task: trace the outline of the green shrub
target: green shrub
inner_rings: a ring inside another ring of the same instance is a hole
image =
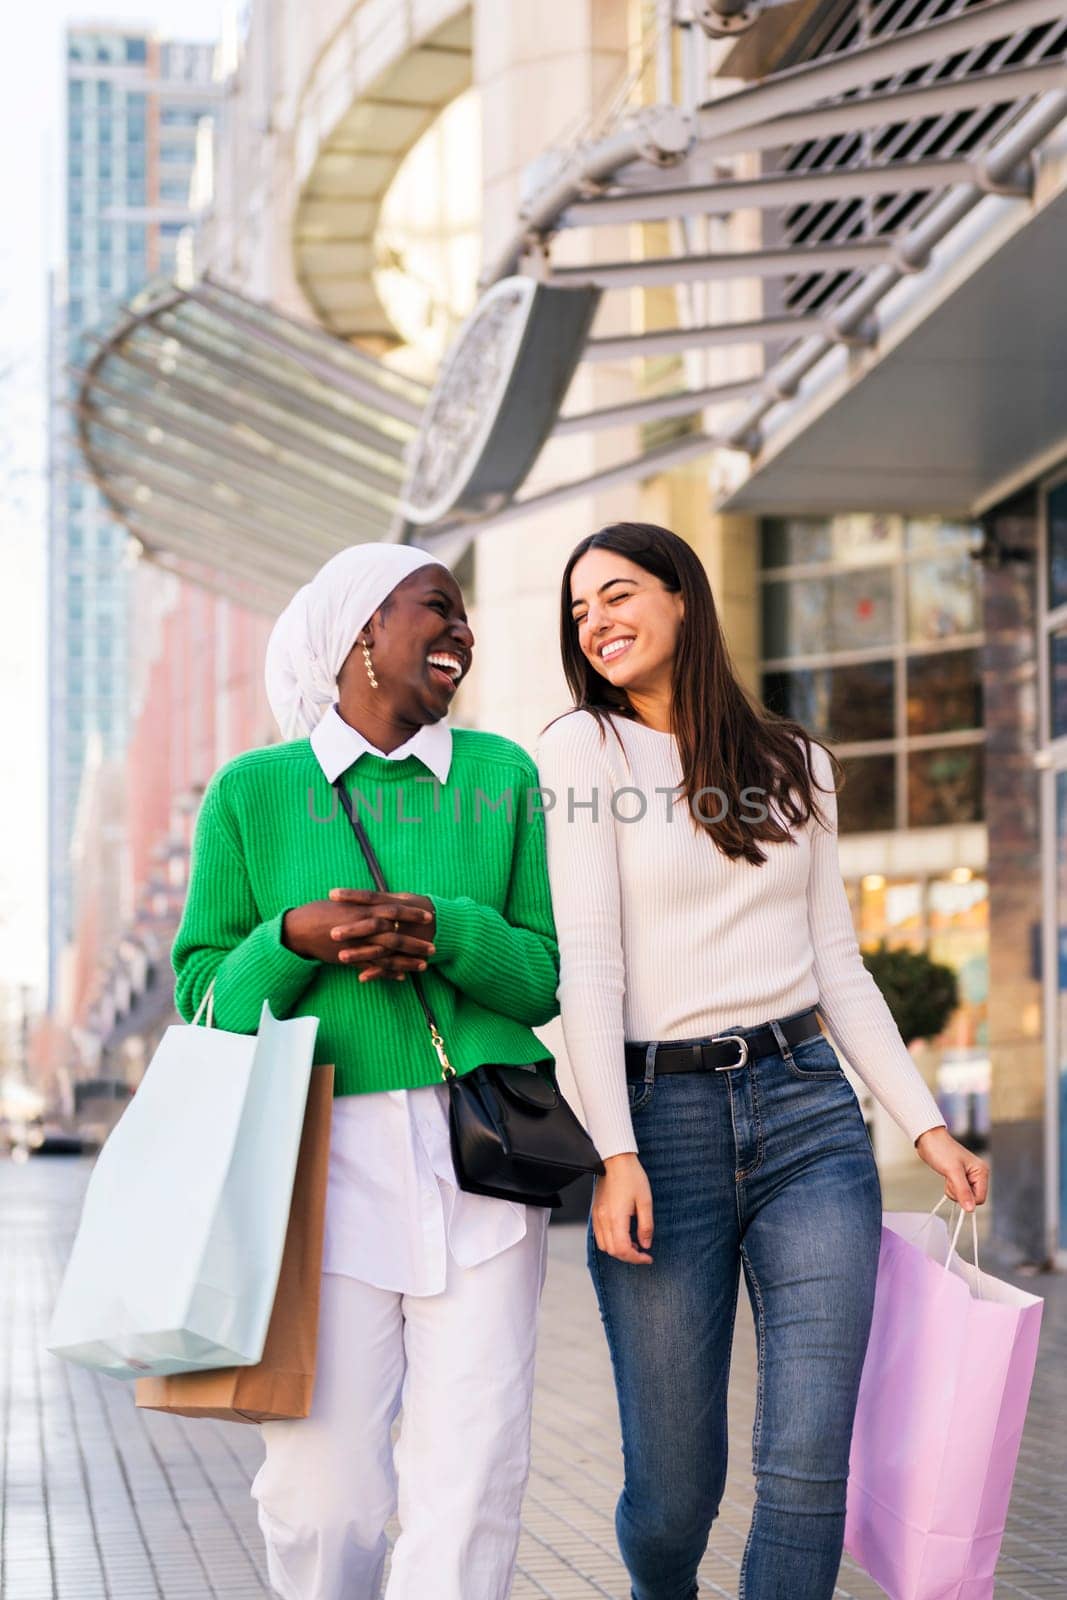
[[[916,1039],[930,1040],[942,1032],[959,1003],[958,980],[953,969],[932,959],[927,955],[903,948],[889,949],[883,939],[876,949],[863,953],[863,960],[883,995],[904,1041],[909,1044]]]

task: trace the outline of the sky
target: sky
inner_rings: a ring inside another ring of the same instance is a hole
[[[45,680],[46,410],[46,319],[48,270],[58,262],[62,246],[61,219],[63,36],[67,23],[88,20],[131,24],[185,39],[215,39],[219,33],[222,0],[141,0],[140,5],[104,0],[82,10],[60,0],[37,0],[21,12],[0,58],[0,730],[0,982],[43,985],[45,973],[46,891],[46,684]]]

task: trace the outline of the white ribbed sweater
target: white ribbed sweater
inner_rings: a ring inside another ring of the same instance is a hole
[[[849,1063],[911,1139],[945,1122],[901,1038],[884,999],[862,961],[837,858],[836,795],[816,792],[829,829],[812,817],[791,843],[761,843],[768,860],[761,866],[727,858],[694,826],[683,801],[672,805],[669,793],[683,778],[674,736],[620,718],[616,723],[624,749],[608,729],[605,739],[589,712],[562,717],[543,734],[537,755],[542,783],[556,798],[546,817],[550,879],[561,957],[560,1004],[565,1041],[593,1139],[603,1157],[636,1149],[624,1074],[623,1041],[696,1038],[760,1024],[815,1005]],[[812,746],[817,783],[831,787],[830,762],[821,747]],[[709,812],[719,803],[713,795],[703,803]]]

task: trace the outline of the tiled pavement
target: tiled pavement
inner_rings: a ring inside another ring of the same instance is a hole
[[[261,1453],[256,1429],[138,1413],[125,1386],[97,1378],[43,1354],[41,1337],[88,1169],[81,1161],[36,1159],[21,1167],[0,1159],[0,1310],[4,1367],[0,1385],[0,1600],[254,1600],[267,1595],[259,1539],[247,1488]],[[511,1600],[624,1600],[628,1590],[614,1546],[612,1519],[620,1466],[614,1402],[604,1344],[584,1267],[581,1231],[554,1227],[539,1360],[534,1465],[526,1504],[519,1570]],[[1049,1298],[1041,1356],[996,1589],[997,1600],[1067,1600],[1067,1279],[1026,1280]],[[732,1468],[725,1501],[701,1575],[701,1595],[733,1597],[751,1504],[748,1439],[753,1405],[753,1344],[750,1320],[739,1314],[731,1399]],[[837,1592],[841,1600],[873,1600],[882,1591],[845,1563]],[[924,1190],[911,1203],[933,1203]]]

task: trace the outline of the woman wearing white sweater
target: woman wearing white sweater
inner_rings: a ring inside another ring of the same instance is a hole
[[[759,1387],[753,1447],[757,1502],[740,1573],[740,1600],[831,1600],[840,1563],[851,1428],[869,1331],[880,1237],[879,1177],[858,1104],[816,1010],[852,1065],[966,1210],[986,1199],[987,1167],[953,1140],[860,956],[837,861],[835,760],[798,725],[769,714],[745,693],[732,669],[703,567],[683,539],[648,524],[618,524],[580,542],[566,566],[562,594],[563,665],[577,707],[545,730],[539,752],[561,965],[560,999],[567,1046],[592,1136],[607,1166],[593,1200],[588,1257],[615,1369],[626,1475],[615,1524],[636,1600],[690,1600],[727,1474],[726,1390],[739,1276],[743,1272],[758,1331]]]

